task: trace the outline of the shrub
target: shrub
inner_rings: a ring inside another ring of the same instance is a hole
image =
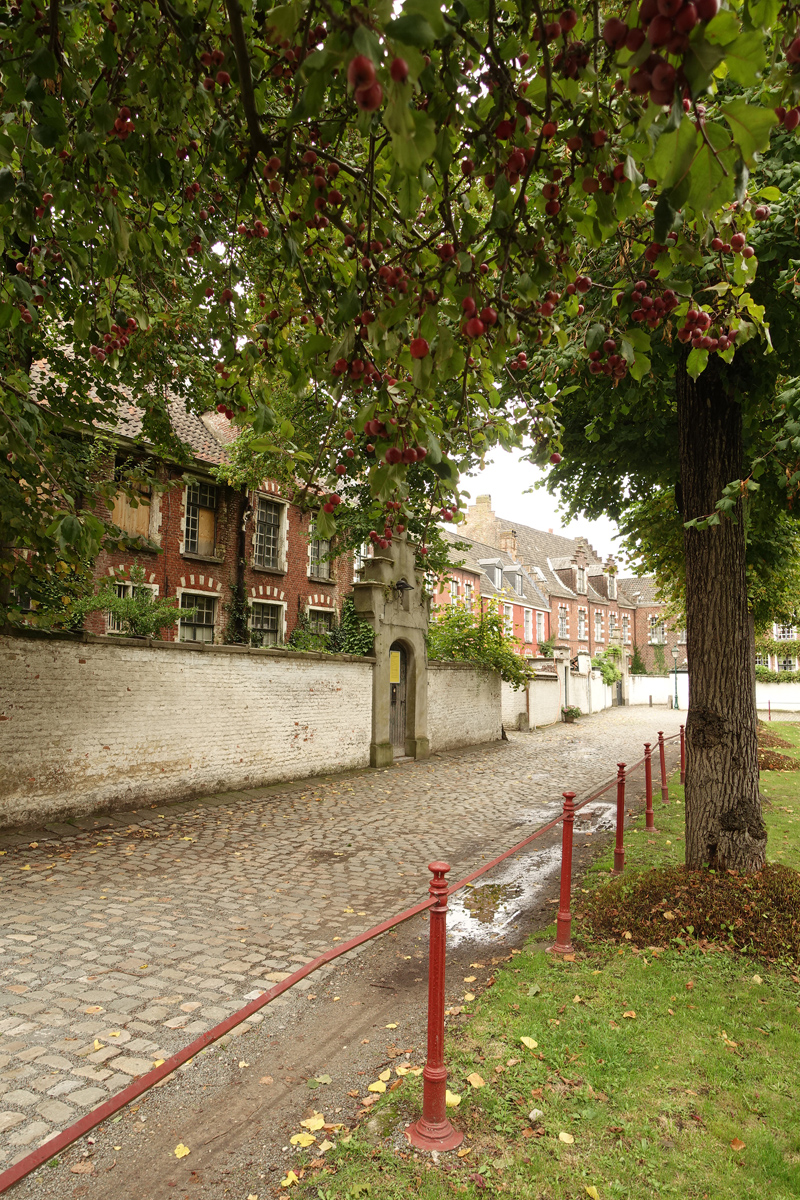
[[[181,617],[190,619],[197,610],[179,608],[176,599],[157,599],[152,589],[145,585],[145,571],[138,563],[134,563],[125,582],[130,581],[132,588],[130,596],[118,596],[114,579],[109,579],[98,592],[77,602],[73,607],[73,613],[82,618],[90,612],[107,611],[121,624],[120,636],[159,638],[161,631],[175,625]]]
[[[462,605],[451,605],[437,611],[429,629],[427,641],[429,659],[449,661],[468,661],[486,666],[496,671],[516,690],[522,690],[535,675],[532,664],[517,653],[515,647],[521,643],[507,632],[496,601],[490,600],[486,609],[481,611],[470,611]]]

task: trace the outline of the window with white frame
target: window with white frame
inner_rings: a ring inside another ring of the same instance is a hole
[[[666,644],[666,631],[665,622],[660,618],[652,615],[649,619],[649,640],[651,644]]]
[[[213,557],[215,552],[216,536],[216,520],[218,496],[218,488],[213,484],[199,483],[186,486],[186,503],[184,552],[205,557]]]
[[[545,639],[545,615],[542,611],[537,611],[536,616],[536,639],[538,644],[541,644]]]
[[[559,638],[569,638],[569,611],[567,605],[560,605],[558,612],[558,634]]]
[[[777,624],[775,627],[775,636],[777,640],[794,640],[795,634],[795,630],[793,626],[784,624]]]
[[[533,641],[533,612],[529,609],[524,609],[524,640],[529,643]]]
[[[458,604],[460,589],[459,584],[459,580],[455,578],[451,578],[449,582],[450,592],[450,600],[451,604]]]
[[[595,624],[594,637],[596,642],[604,641],[603,614],[602,610],[596,609],[594,613],[594,626]]]
[[[582,607],[578,609],[578,640],[586,640],[587,638],[588,614],[586,609]]]
[[[330,541],[326,539],[312,539],[309,544],[309,576],[319,579],[330,579],[330,561],[327,556],[330,552]]]
[[[576,587],[577,592],[581,594],[585,594],[587,589],[586,580],[586,570],[582,567],[578,567],[576,573],[577,580]]]
[[[308,612],[309,625],[312,632],[320,634],[330,633],[333,628],[334,613],[330,610],[325,610],[310,608]]]
[[[782,658],[779,657],[777,667],[779,671],[794,671],[796,668],[796,661],[793,657],[785,656]]]
[[[617,585],[615,575],[608,574],[607,579],[608,595],[609,599],[616,599],[617,595]]]
[[[609,611],[609,638],[615,637],[618,633],[618,614],[614,611]]]
[[[686,631],[685,627],[678,630],[678,634],[677,638],[678,644],[686,644]]]
[[[373,548],[371,543],[363,543],[354,554],[354,574],[357,581],[362,578],[364,569],[369,559],[373,557]]]
[[[208,595],[183,592],[181,596],[180,609],[195,609],[194,614],[180,619],[180,627],[179,640],[183,642],[192,641],[207,643],[213,643],[215,618],[216,598]]]
[[[473,608],[474,596],[474,584],[465,580],[464,585],[464,607],[467,611],[471,612]]]
[[[252,643],[259,646],[280,645],[283,641],[283,605],[252,601],[251,606],[250,626]]]
[[[260,494],[256,499],[254,516],[253,553],[253,564],[258,567],[277,570],[281,568],[281,535],[285,506]]]
[[[756,652],[755,657],[755,665],[758,666],[769,667],[769,654],[762,652]]]
[[[494,568],[494,584],[500,590],[503,586],[503,570],[501,565],[499,565]]]
[[[622,626],[622,638],[624,643],[629,643],[631,639],[630,634],[630,615],[627,613],[623,613],[621,618]]]
[[[514,621],[513,616],[514,612],[513,605],[504,605],[504,631],[507,637],[513,636],[514,632]]]
[[[121,598],[128,598],[133,597],[136,591],[149,591],[157,595],[158,589],[152,585],[142,585],[134,590],[134,585],[129,581],[122,581],[120,582],[115,582],[113,586],[117,596]],[[106,629],[107,633],[119,633],[123,632],[123,623],[121,619],[114,617],[112,613],[106,611]]]

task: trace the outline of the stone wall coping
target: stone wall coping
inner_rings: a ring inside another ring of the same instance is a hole
[[[301,660],[358,663],[373,666],[376,661],[375,657],[345,654],[328,654],[317,651],[298,651],[285,647],[253,647],[233,645],[169,641],[147,638],[128,638],[96,635],[84,631],[77,633],[31,629],[22,630],[7,627],[0,631],[0,635],[12,639],[51,642],[65,642],[77,645],[92,645],[138,649],[151,649],[219,655],[246,655],[276,660]]]
[[[432,669],[443,670],[480,671],[490,674],[499,674],[490,667],[486,665],[467,661],[449,660],[436,660],[430,659],[427,666]]]

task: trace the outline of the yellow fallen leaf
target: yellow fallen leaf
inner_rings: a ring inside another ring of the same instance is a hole
[[[406,1064],[402,1064],[396,1068],[396,1074],[401,1077],[406,1075],[412,1069]]]
[[[420,1076],[423,1072],[423,1067],[413,1067],[409,1069],[409,1073],[415,1076]]]
[[[737,1137],[732,1140],[730,1144],[732,1149],[737,1152],[742,1150],[745,1148],[745,1144],[742,1140]]]
[[[108,1036],[113,1038],[117,1038],[121,1036],[121,1031],[111,1031]]]
[[[334,1148],[335,1144],[325,1139],[318,1147],[320,1153],[324,1153],[328,1150]]]
[[[190,1149],[182,1143],[179,1143],[174,1152],[175,1156],[180,1159],[190,1154]]]
[[[103,1011],[102,1006],[98,1005],[94,1005],[86,1007],[83,1011],[85,1015],[97,1013]]]
[[[305,1148],[316,1142],[316,1138],[312,1133],[303,1132],[294,1135],[290,1137],[290,1144],[299,1146]]]
[[[252,1193],[248,1195],[247,1200],[258,1200],[258,1196],[255,1194],[252,1194]]]
[[[299,1177],[291,1170],[289,1170],[285,1178],[281,1182],[281,1187],[289,1187],[299,1182]]]
[[[622,1013],[623,1018],[634,1019],[636,1018],[636,1014],[634,1010],[630,1010]]]
[[[99,1039],[95,1039],[94,1044],[94,1050],[96,1051],[102,1049],[105,1045]]]
[[[575,995],[573,999],[573,1003],[577,1004],[583,1002],[581,997],[579,995]]]
[[[527,1036],[521,1036],[520,1040],[523,1045],[527,1048],[532,1050],[538,1048],[538,1042],[531,1038]]]
[[[485,1086],[485,1081],[476,1071],[467,1076],[467,1082],[474,1088],[481,1088]]]
[[[369,1084],[367,1090],[371,1092],[380,1093],[385,1092],[386,1088],[386,1083],[382,1081],[378,1081]]]
[[[477,977],[478,976],[472,975],[470,976],[464,977],[464,982],[470,983],[475,981]]]
[[[461,1101],[461,1096],[452,1092],[448,1089],[445,1096],[446,1104],[447,1107],[458,1107]]]
[[[395,1029],[398,1027],[396,1023],[390,1023],[385,1026],[386,1029]]]
[[[32,869],[30,865],[26,865],[19,868],[24,871],[28,871]]]
[[[387,1069],[379,1075],[379,1080],[386,1082],[391,1078],[391,1069]]]
[[[464,995],[465,1002],[472,1002],[475,998],[475,994],[467,991]]]
[[[562,1143],[569,1144],[574,1144],[574,1137],[570,1134],[563,1131],[559,1133],[559,1139]]]
[[[158,1059],[153,1061],[153,1067],[156,1068],[164,1064],[165,1060],[163,1059]]]
[[[325,1123],[324,1115],[316,1112],[309,1118],[300,1122],[301,1126],[313,1132],[317,1131],[323,1127]]]
[[[586,1186],[585,1189],[586,1193],[591,1197],[591,1200],[600,1200],[599,1194],[597,1188],[592,1185],[590,1186]]]
[[[148,964],[141,964],[139,968],[143,970],[148,968]]]
[[[756,974],[752,978],[752,982],[760,986],[763,982],[763,978]]]
[[[238,1064],[239,1068],[242,1069],[249,1067],[249,1063],[248,1063],[242,1059]]]
[[[671,921],[675,919],[673,912],[669,911],[664,911],[663,915],[665,919]]]
[[[463,1147],[457,1151],[457,1155],[459,1158],[463,1158],[471,1153],[472,1147]]]

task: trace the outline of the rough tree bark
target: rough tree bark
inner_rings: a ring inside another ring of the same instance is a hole
[[[757,758],[757,730],[751,624],[748,611],[745,566],[745,528],[740,500],[732,517],[703,531],[685,529],[687,645],[690,680],[690,704],[686,727],[686,865],[693,870],[705,866],[749,872],[760,870],[765,861],[766,830],[762,821]],[[694,382],[685,370],[685,359],[678,370],[677,391],[683,517],[685,521],[713,513],[725,486],[742,475],[742,420],[728,368],[712,355],[707,370]]]

